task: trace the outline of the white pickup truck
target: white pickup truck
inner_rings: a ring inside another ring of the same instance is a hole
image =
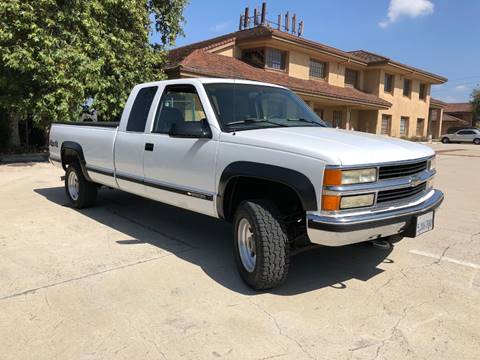
[[[153,82],[135,86],[129,97],[119,123],[53,123],[50,134],[50,161],[66,170],[65,183],[66,194],[75,207],[84,208],[93,205],[100,185],[111,187],[210,216],[224,219],[234,224],[234,245],[239,272],[245,282],[255,289],[266,289],[279,285],[287,276],[290,251],[301,241],[330,246],[338,246],[393,237],[415,237],[433,228],[434,212],[443,200],[443,193],[433,188],[433,178],[435,174],[435,154],[429,147],[406,141],[358,132],[330,128],[298,97],[288,89],[271,84],[227,79],[196,78]]]

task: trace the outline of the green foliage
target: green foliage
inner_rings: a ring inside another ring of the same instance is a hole
[[[480,88],[473,90],[471,96],[471,102],[474,115],[474,119],[477,119],[477,121],[480,121]]]
[[[118,117],[130,90],[137,83],[158,80],[164,77],[160,67],[166,59],[165,47],[172,44],[181,31],[183,21],[182,12],[187,0],[0,0],[0,108],[4,108],[8,113],[16,113],[24,117],[30,113],[38,123],[46,125],[52,121],[77,119],[83,102],[90,97],[94,99],[93,107],[97,109],[103,118],[111,119]],[[148,35],[154,29],[160,33],[162,43],[150,45]],[[152,25],[150,19],[151,13],[155,20]]]

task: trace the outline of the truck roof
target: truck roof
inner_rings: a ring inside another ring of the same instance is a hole
[[[136,86],[142,87],[147,86],[151,86],[165,84],[174,84],[191,83],[192,81],[197,82],[202,84],[215,83],[233,83],[242,84],[259,85],[275,87],[280,88],[285,88],[285,87],[269,83],[254,81],[238,79],[224,78],[217,78],[200,77],[196,78],[188,78],[178,79],[164,80],[139,84]]]

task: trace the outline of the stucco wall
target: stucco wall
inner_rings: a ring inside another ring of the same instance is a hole
[[[382,114],[387,114],[392,116],[391,132],[390,136],[400,136],[400,118],[404,116],[409,118],[409,127],[407,136],[411,137],[416,136],[417,119],[421,118],[425,119],[422,132],[422,136],[426,136],[427,132],[430,98],[430,87],[427,83],[427,95],[425,100],[419,99],[419,89],[421,81],[417,79],[411,79],[412,85],[411,95],[408,97],[403,95],[403,83],[405,75],[395,74],[393,94],[384,91],[384,78],[385,71],[381,69],[380,80],[379,96],[392,104],[391,108],[387,110],[380,110],[378,116],[377,133],[380,133]]]

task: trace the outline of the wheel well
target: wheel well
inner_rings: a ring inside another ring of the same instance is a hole
[[[239,176],[229,180],[224,193],[223,204],[224,216],[227,221],[232,221],[236,208],[242,201],[250,199],[257,199],[262,198],[271,200],[279,209],[281,213],[287,217],[293,216],[297,217],[299,216],[303,217],[304,210],[299,196],[294,189],[281,183],[269,180],[251,177]]]
[[[80,164],[80,159],[79,155],[77,151],[69,148],[63,148],[61,151],[61,155],[62,167],[63,167],[65,171],[67,167],[70,163],[77,162]]]

